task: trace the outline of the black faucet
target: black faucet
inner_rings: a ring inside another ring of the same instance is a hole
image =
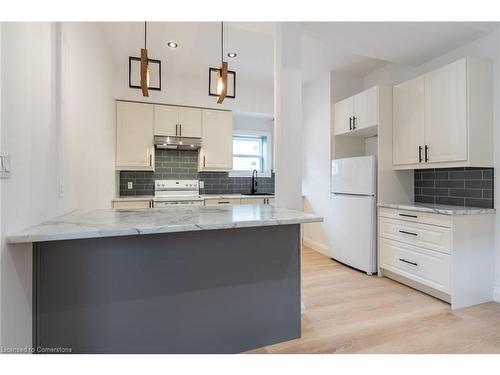
[[[257,170],[254,169],[252,172],[252,177],[251,186],[252,184],[251,190],[251,194],[256,194],[257,192],[257,188],[258,184],[257,179],[257,174],[258,174]]]

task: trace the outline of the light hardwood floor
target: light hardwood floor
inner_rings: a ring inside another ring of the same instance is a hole
[[[500,304],[494,302],[452,311],[449,305],[437,299],[386,278],[372,277],[336,262],[327,257],[308,248],[304,248],[302,271],[303,300],[306,306],[306,312],[302,316],[302,338],[253,350],[248,353],[500,353]]]

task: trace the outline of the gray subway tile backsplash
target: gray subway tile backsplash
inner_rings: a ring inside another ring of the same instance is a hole
[[[493,189],[494,189],[493,168],[444,168],[442,169],[437,169],[415,170],[415,180],[414,197],[416,202],[480,207],[489,208],[493,208],[494,204]]]
[[[251,189],[251,177],[229,177],[227,172],[202,172],[198,173],[197,169],[198,165],[198,152],[186,150],[175,150],[155,149],[155,172],[135,171],[120,171],[120,196],[154,195],[154,180],[161,179],[198,179],[204,182],[204,189],[200,189],[200,193],[205,194],[226,194],[249,193]],[[274,172],[271,177],[258,177],[258,191],[264,193],[274,194]],[[128,190],[128,182],[132,182],[133,188]]]

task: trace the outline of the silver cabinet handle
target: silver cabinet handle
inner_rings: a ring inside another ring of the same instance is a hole
[[[182,136],[182,124],[179,124],[179,136]]]

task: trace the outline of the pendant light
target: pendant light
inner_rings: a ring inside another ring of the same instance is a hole
[[[149,65],[147,45],[147,22],[144,22],[144,47],[141,51],[141,65],[140,69],[141,81],[141,87],[142,93],[144,97],[149,97],[149,89],[148,91],[150,80],[150,76]]]
[[[209,96],[217,96],[217,103],[220,104],[227,98],[235,99],[236,83],[236,72],[228,70],[228,63],[224,59],[224,22],[221,22],[221,32],[220,36],[221,52],[220,50],[221,58],[221,65],[217,68],[209,67]]]
[[[224,24],[225,23],[221,22],[221,65],[217,77],[217,87],[216,91],[218,95],[217,103],[220,104],[223,102],[227,94],[227,73],[228,67],[227,62],[223,61],[224,51]]]

